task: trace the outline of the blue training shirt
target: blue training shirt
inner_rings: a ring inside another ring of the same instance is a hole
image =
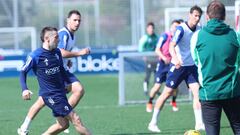
[[[157,48],[162,48],[162,47],[166,41],[167,41],[168,37],[167,33],[163,33],[160,37],[157,44]]]
[[[188,25],[186,21],[185,23],[183,23],[178,26],[177,25],[176,31],[173,36],[172,41],[176,43],[175,50],[178,57],[182,63],[182,66],[190,66],[194,65],[194,62],[191,55],[190,46],[190,41],[192,36],[194,32],[202,28],[200,27],[202,26],[198,25],[194,28],[196,29],[191,29]],[[172,58],[172,63],[174,63],[173,60]]]
[[[66,27],[62,27],[64,28],[61,28],[58,32],[59,39],[58,48],[63,49],[68,51],[72,51],[73,47],[74,48],[76,40],[75,40],[76,38],[74,34],[69,31]],[[63,61],[64,67],[67,71],[68,69],[67,65],[68,61],[72,61],[71,60],[70,58],[64,58]]]
[[[37,77],[40,88],[39,91],[39,96],[47,97],[50,96],[56,96],[66,94],[65,86],[64,85],[64,81],[70,82],[69,81],[65,74],[66,74],[64,69],[63,67],[63,63],[61,53],[59,49],[58,48],[51,51],[47,50],[43,48],[39,48],[31,53],[28,57],[26,62],[23,66],[20,73],[20,83],[23,91],[24,90],[28,89],[26,82],[27,74],[31,69],[32,69],[35,74]]]
[[[178,44],[180,40],[181,40],[184,34],[184,30],[182,26],[178,26],[177,25],[176,30],[172,39],[173,42],[177,42],[175,43]]]

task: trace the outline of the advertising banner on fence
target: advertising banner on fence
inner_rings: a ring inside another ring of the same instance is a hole
[[[71,65],[73,65],[70,69],[70,71],[75,73],[78,74],[89,74],[108,73],[117,73],[118,71],[118,54],[113,51],[107,51],[103,52],[93,52],[89,55],[84,56],[75,58],[68,59],[74,64]],[[18,55],[13,55],[15,54],[3,56],[0,55],[0,77],[13,76],[18,76],[22,66],[26,60],[27,54],[22,53],[24,54]]]

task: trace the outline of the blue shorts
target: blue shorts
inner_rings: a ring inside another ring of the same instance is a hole
[[[168,70],[169,72],[169,64],[165,64],[164,61],[160,60],[157,65],[156,69],[155,78],[155,83],[162,83],[166,81]]]
[[[76,76],[72,73],[70,71],[66,70],[67,77],[69,78],[70,82],[68,83],[69,82],[64,82],[65,84],[65,86],[67,86],[75,82],[79,82],[79,81]]]
[[[61,95],[63,96],[59,96],[55,97],[57,96],[50,97],[52,96],[46,97],[42,97],[43,100],[45,104],[46,105],[51,109],[54,117],[64,117],[68,115],[72,110],[72,108],[68,102],[66,95]]]
[[[175,69],[175,65],[171,63],[170,66],[170,67],[167,77],[166,82],[166,86],[171,88],[176,89],[180,83],[181,83],[184,79],[187,84],[194,83],[198,82],[198,76],[197,67],[195,65],[191,66],[182,66],[178,69]]]

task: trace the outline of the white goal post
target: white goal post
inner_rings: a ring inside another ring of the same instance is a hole
[[[37,42],[36,29],[33,27],[2,27],[1,29],[0,27],[0,32],[1,38],[4,38],[4,43],[2,41],[1,45],[3,46],[0,46],[0,47],[4,46],[2,44],[7,44],[9,45],[7,46],[14,45],[10,48],[13,49],[19,49],[19,45],[18,44],[25,41],[29,39],[30,41],[31,46],[31,51],[35,50],[37,47]],[[4,35],[1,35],[2,34]]]
[[[145,73],[144,67],[145,65],[144,59],[147,58],[153,60],[158,61],[156,54],[153,52],[145,52],[141,53],[137,52],[120,52],[119,55],[119,105],[132,104],[146,103],[148,98],[149,97],[144,94],[142,84],[144,79]],[[179,86],[179,92],[177,100],[178,101],[182,102],[183,101],[187,101],[187,102],[191,101],[192,97],[191,92],[189,92],[186,86],[185,82]],[[152,75],[150,80],[148,92],[150,90],[154,83],[154,76]]]
[[[124,59],[127,57],[133,57],[144,56],[142,55],[147,56],[155,56],[156,54],[152,52],[143,52],[145,53],[131,52],[133,53],[130,52],[126,53],[119,53],[119,105],[124,105],[128,102],[126,102],[125,93],[125,70]]]

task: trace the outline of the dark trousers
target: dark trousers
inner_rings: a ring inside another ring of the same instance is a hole
[[[145,69],[146,73],[144,80],[144,82],[150,83],[149,82],[151,76],[151,73],[154,73],[155,75],[157,62],[155,61],[146,61]]]
[[[224,111],[229,121],[234,134],[235,135],[240,135],[240,97],[237,98],[224,100],[210,101],[201,101],[202,111],[203,119],[205,126],[206,131],[206,135],[219,135],[220,133],[220,123],[222,110]]]

